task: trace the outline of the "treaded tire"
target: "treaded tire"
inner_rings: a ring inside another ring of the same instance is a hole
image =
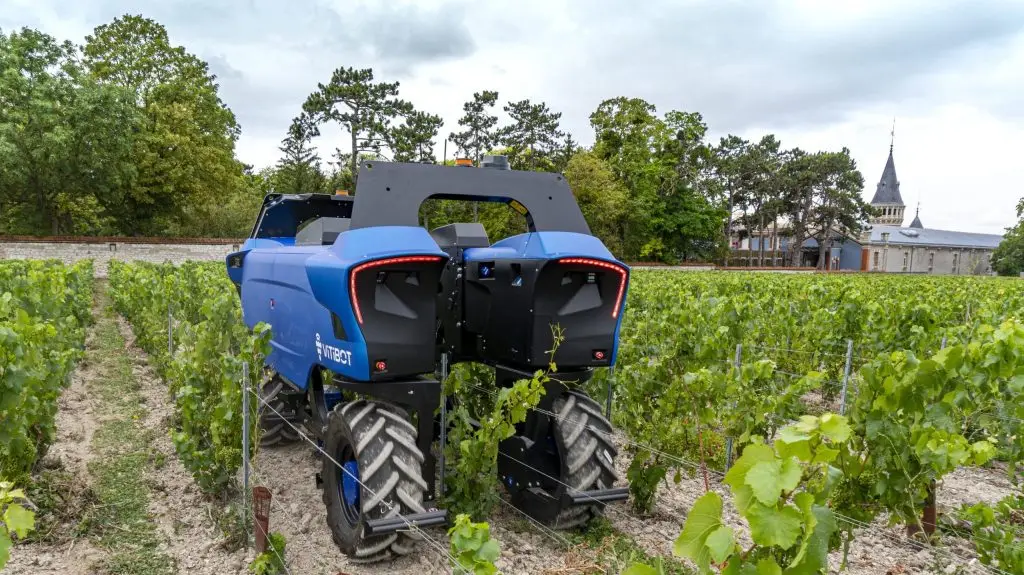
[[[565,447],[567,474],[561,481],[578,491],[611,488],[618,478],[614,465],[617,450],[612,440],[612,426],[602,413],[599,405],[582,391],[569,391],[554,401],[553,410],[557,417],[554,422],[554,433],[558,434]],[[562,510],[550,525],[553,529],[569,529],[583,525],[602,513],[601,505],[576,505]]]
[[[259,423],[261,429],[260,446],[266,447],[285,442],[293,442],[299,440],[299,435],[293,427],[282,421],[271,422],[267,419],[278,417],[275,411],[285,418],[294,421],[297,417],[297,413],[289,403],[282,397],[286,391],[286,383],[278,377],[271,377],[262,384],[260,391],[261,400],[258,407]]]
[[[359,400],[338,404],[329,414],[324,436],[324,451],[331,456],[322,458],[323,500],[327,510],[327,521],[335,543],[352,561],[370,563],[408,554],[422,537],[419,533],[403,531],[369,537],[363,536],[366,520],[425,512],[423,502],[427,484],[422,476],[421,465],[425,457],[416,446],[417,433],[404,410],[382,402]],[[347,505],[342,491],[345,472],[335,462],[342,465],[354,458],[358,462],[359,496],[354,506]]]

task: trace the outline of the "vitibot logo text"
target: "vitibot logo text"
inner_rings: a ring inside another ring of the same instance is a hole
[[[351,365],[351,352],[321,342],[321,337],[319,333],[316,333],[316,347],[319,360],[322,361],[325,355],[329,359],[344,365]]]

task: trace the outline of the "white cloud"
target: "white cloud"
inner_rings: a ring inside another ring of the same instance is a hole
[[[71,4],[49,0],[0,0],[0,27],[35,26],[61,39],[79,41],[96,26],[125,13],[141,13],[165,24],[173,40],[208,60],[220,79],[222,97],[235,112],[244,130],[237,151],[242,160],[260,167],[276,162],[279,141],[307,95],[338,66],[373,67],[379,79],[401,82],[401,97],[446,119],[442,137],[456,129],[462,105],[475,90],[498,90],[501,103],[526,98],[545,101],[563,116],[563,127],[584,143],[592,141],[588,117],[601,100],[619,95],[645,98],[662,112],[674,109],[701,112],[716,139],[729,131],[752,139],[773,131],[787,147],[798,146],[811,151],[850,148],[866,180],[865,198],[870,199],[887,154],[892,117],[897,116],[895,161],[908,214],[920,198],[924,223],[930,227],[999,233],[1015,221],[1014,207],[1023,193],[1024,169],[1015,152],[1024,148],[1024,119],[1019,94],[1024,93],[1024,4],[1010,0],[951,0],[947,2],[867,0],[823,3],[811,0],[776,0],[752,3],[732,3],[709,0],[628,2],[607,0],[525,0],[509,5],[471,3],[465,0],[379,2],[340,0],[153,0],[142,6],[132,0],[86,0]],[[324,157],[345,141],[337,129],[327,128],[319,143]]]

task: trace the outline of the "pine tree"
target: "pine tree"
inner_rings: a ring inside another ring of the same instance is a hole
[[[311,145],[312,138],[319,135],[319,131],[307,115],[303,114],[293,120],[287,135],[279,149],[284,155],[279,161],[274,183],[275,191],[285,193],[303,193],[323,191],[325,179],[321,169],[319,154]]]
[[[559,141],[565,134],[559,130],[559,121],[562,114],[550,111],[545,103],[534,104],[527,100],[510,103],[504,107],[513,123],[499,131],[500,142],[507,148],[510,163],[513,169],[546,170],[553,169],[553,152],[559,148]]]
[[[461,126],[467,127],[464,131],[450,134],[449,138],[458,148],[459,153],[472,158],[475,164],[478,165],[484,152],[491,149],[497,142],[497,134],[494,128],[498,120],[497,116],[489,115],[486,111],[497,103],[498,91],[486,91],[474,93],[473,100],[465,103],[463,107],[465,114],[458,122]]]

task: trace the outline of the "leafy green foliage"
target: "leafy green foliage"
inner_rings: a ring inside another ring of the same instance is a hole
[[[272,532],[268,534],[267,543],[267,549],[257,556],[249,565],[249,571],[255,575],[281,575],[287,573],[285,561],[285,553],[286,541],[284,536],[278,532]]]
[[[274,190],[281,193],[297,193],[326,192],[326,179],[321,169],[319,156],[311,144],[313,138],[319,135],[319,131],[306,113],[293,119],[286,137],[279,148],[283,155],[274,174]]]
[[[98,27],[88,36],[82,49],[86,70],[103,85],[115,86],[130,93],[142,120],[131,140],[132,160],[138,175],[125,187],[122,207],[117,212],[118,223],[133,233],[157,233],[176,223],[192,221],[201,226],[203,213],[194,206],[219,207],[225,196],[239,193],[241,164],[234,159],[234,147],[239,131],[235,116],[220,99],[217,85],[207,63],[179,46],[172,45],[166,29],[154,20],[135,15],[125,15]]]
[[[554,354],[563,338],[557,328],[553,326],[554,342],[548,371],[537,370],[531,379],[517,381],[511,387],[495,389],[487,383],[477,370],[455,370],[445,383],[445,395],[461,398],[454,410],[448,414],[455,426],[448,432],[445,461],[451,467],[446,484],[446,504],[457,512],[479,517],[488,516],[498,502],[496,473],[500,442],[515,435],[517,424],[525,421],[528,413],[539,403],[545,391],[545,384],[550,381],[550,373],[555,371]],[[479,428],[473,429],[473,419],[478,419]]]
[[[479,420],[480,427],[474,431],[470,422],[472,416],[466,403],[461,403],[449,415],[456,426],[448,434],[446,461],[451,467],[446,483],[448,506],[454,510],[474,516],[488,516],[498,502],[497,481],[497,468],[498,448],[501,441],[515,435],[515,424],[525,421],[528,410],[537,405],[543,395],[547,375],[539,370],[532,379],[518,381],[512,387],[496,390],[493,408]],[[474,389],[461,387],[455,391],[469,395],[474,395]],[[476,386],[475,382],[469,381],[469,385]]]
[[[992,268],[1001,275],[1015,276],[1024,273],[1024,197],[1017,205],[1017,213],[1018,221],[1016,225],[1007,229],[1003,239],[993,253],[991,259]]]
[[[123,203],[124,184],[133,176],[129,168],[132,132],[140,122],[129,94],[115,87],[102,84],[89,76],[79,63],[77,47],[32,29],[25,28],[6,34],[0,32],[0,69],[14,72],[0,75],[0,156],[0,230],[22,234],[59,233],[96,234],[109,233],[116,225],[117,204]]]
[[[610,382],[614,392],[613,422],[634,440],[626,449],[634,458],[628,471],[634,508],[643,513],[651,509],[664,479],[703,473],[701,467],[724,470],[724,438],[733,437],[736,454],[756,437],[770,439],[784,433],[778,427],[816,409],[806,398],[818,395],[838,408],[847,338],[854,342],[847,406],[854,436],[836,457],[843,474],[833,492],[833,508],[846,517],[869,522],[890,505],[903,507],[903,518],[916,524],[929,485],[953,468],[997,457],[1006,461],[1013,478],[1022,455],[1024,408],[1021,351],[1024,347],[1019,321],[1004,321],[1024,306],[1024,283],[992,278],[904,278],[680,273],[633,270],[615,375],[598,370],[587,389],[600,396]],[[902,357],[935,355],[945,337],[949,348],[964,347],[940,357],[964,356],[955,370],[930,368],[920,371],[879,372],[876,362],[894,363],[889,354],[875,355],[876,351],[904,349]],[[740,370],[734,367],[737,344],[743,344]],[[848,542],[854,525],[839,521]],[[904,448],[920,454],[906,464]],[[894,450],[886,437],[902,437]]]
[[[390,133],[389,144],[393,151],[393,160],[399,162],[417,162],[434,163],[434,141],[443,123],[442,117],[420,111],[411,111],[405,115],[403,123],[394,128]]]
[[[981,562],[995,568],[1004,573],[1017,573],[1024,572],[1024,494],[1009,495],[994,506],[983,503],[963,507],[958,514],[970,523],[972,536]]]
[[[270,327],[261,323],[251,333],[242,321],[240,304],[222,266],[214,262],[158,265],[141,262],[129,264],[113,261],[109,276],[116,308],[132,323],[138,342],[149,354],[158,372],[168,383],[177,415],[172,437],[179,456],[205,492],[227,494],[235,489],[235,472],[241,464],[243,423],[241,387],[243,363],[249,363],[251,385],[258,383],[264,358],[269,351]],[[168,353],[168,311],[174,323],[174,355]],[[252,401],[251,436],[255,439],[256,401]]]
[[[711,148],[703,141],[707,128],[699,114],[671,111],[659,118],[653,105],[641,99],[620,97],[604,100],[589,117],[595,133],[594,155],[607,162],[629,191],[619,233],[622,246],[621,256],[631,260],[644,259],[673,262],[683,258],[701,258],[716,253],[724,240],[722,232],[726,214],[715,197],[714,188],[706,174],[710,168]]]
[[[497,569],[494,563],[500,556],[500,548],[498,542],[490,537],[489,525],[485,522],[473,523],[468,514],[460,513],[456,518],[454,525],[448,531],[450,539],[450,552],[455,561],[453,574],[490,575],[497,573]]]
[[[737,510],[749,524],[753,545],[745,550],[741,548],[731,527],[725,525],[722,518],[723,502],[717,493],[710,491],[697,500],[687,517],[683,530],[673,548],[675,554],[693,559],[702,573],[711,573],[713,565],[724,573],[821,573],[828,570],[829,541],[838,528],[835,517],[828,506],[829,495],[841,470],[832,465],[841,448],[849,439],[852,433],[844,417],[826,413],[820,417],[804,416],[796,423],[783,429],[773,447],[757,441],[750,444],[726,475],[725,481],[730,487]]]
[[[240,130],[231,111],[219,99],[217,86],[206,62],[170,43],[167,31],[158,22],[135,15],[126,15],[96,28],[81,47],[28,28],[0,35],[0,68],[16,72],[0,76],[0,173],[0,232],[21,234],[134,235],[242,235],[250,219],[241,225],[222,216],[220,210],[245,207],[247,196],[242,164],[234,158],[234,146]],[[250,204],[242,213],[255,214]]]
[[[516,102],[510,102],[503,108],[513,122],[499,130],[498,139],[505,148],[512,169],[529,170],[554,171],[553,155],[559,147],[560,140],[565,134],[559,128],[561,113],[552,112],[544,102],[534,104],[529,99]]]
[[[612,171],[609,165],[591,152],[582,151],[571,156],[564,170],[566,179],[572,190],[592,233],[599,237],[613,253],[622,253],[622,241],[620,223],[629,208],[626,202],[628,190]]]
[[[6,481],[0,481],[0,569],[3,569],[10,557],[10,549],[12,545],[12,533],[23,540],[35,527],[35,514],[23,505],[27,500],[22,490],[14,488],[14,484]]]
[[[86,326],[91,323],[90,309],[92,300],[93,268],[91,260],[84,260],[69,267],[55,261],[5,260],[0,263],[0,439],[0,479],[19,482],[26,479],[37,459],[43,455],[54,439],[58,397],[67,384],[74,364],[82,355]]]
[[[1024,369],[1019,360],[1020,350],[1024,348],[1024,327],[1015,320],[1007,320],[997,329],[981,327],[970,343],[949,346],[925,359],[920,359],[912,352],[894,352],[881,355],[859,370],[863,382],[851,417],[855,432],[863,442],[859,450],[866,465],[873,473],[873,488],[861,498],[867,501],[876,500],[902,522],[920,526],[919,514],[935,482],[962,465],[982,465],[995,456],[1000,442],[1016,461],[1021,451],[1021,421],[992,415],[1018,409],[1021,375]]]

